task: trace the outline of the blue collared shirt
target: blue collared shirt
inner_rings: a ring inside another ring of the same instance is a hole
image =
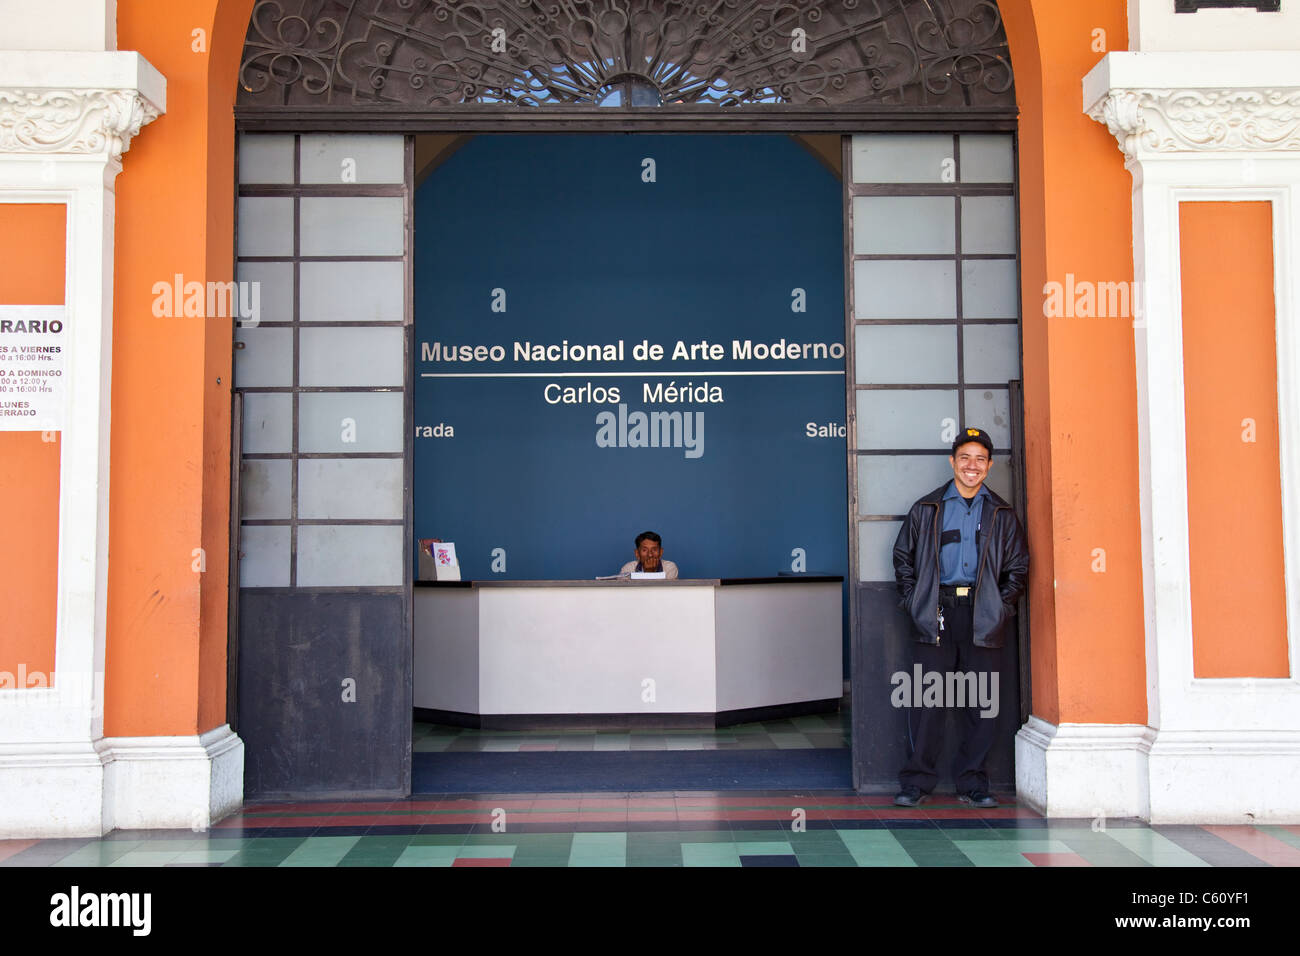
[[[956,531],[960,533],[960,540],[940,545],[940,584],[946,586],[974,584],[977,576],[978,558],[977,533],[980,527],[984,501],[989,494],[983,484],[974,497],[968,500],[962,497],[954,481],[949,483],[943,497],[943,517],[940,532]]]

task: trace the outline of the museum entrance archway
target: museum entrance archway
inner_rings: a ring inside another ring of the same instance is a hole
[[[878,713],[854,712],[854,783],[863,788],[893,775],[885,739],[900,715],[888,707],[889,686],[866,680],[862,661],[885,661],[880,642],[894,639],[872,600],[887,589],[865,576],[863,556],[896,513],[862,508],[873,486],[861,484],[866,459],[932,466],[939,438],[909,447],[861,441],[857,423],[863,404],[909,390],[910,407],[940,414],[934,432],[984,399],[1013,436],[1009,379],[998,385],[970,366],[989,350],[1008,349],[1007,333],[975,327],[1016,326],[1018,306],[1006,314],[1005,262],[1015,269],[1015,250],[975,251],[961,230],[974,234],[976,199],[1014,199],[1014,179],[962,178],[962,163],[982,154],[1014,156],[1015,101],[1004,38],[993,3],[868,3],[848,12],[833,4],[749,4],[770,16],[680,28],[694,7],[656,4],[658,21],[620,15],[624,2],[581,4],[587,17],[517,21],[513,5],[449,4],[357,3],[336,16],[307,14],[311,5],[258,3],[249,28],[237,115],[243,143],[262,133],[293,141],[288,181],[242,182],[239,236],[249,235],[249,207],[269,215],[252,232],[287,228],[291,244],[328,225],[354,239],[402,232],[382,210],[412,203],[416,161],[413,141],[404,142],[402,181],[369,179],[357,155],[302,148],[319,131],[389,137],[504,132],[891,133],[894,143],[858,137],[840,156],[889,155],[904,174],[854,173],[842,195],[841,265],[852,303],[879,296],[873,275],[932,271],[952,290],[879,316],[847,308],[840,338],[848,349],[846,496],[855,698],[880,702]],[[399,247],[241,254],[241,268],[289,264],[287,326],[268,321],[240,333],[270,343],[278,332],[286,383],[238,387],[245,403],[262,405],[258,432],[282,434],[286,451],[242,453],[245,464],[259,455],[282,475],[278,517],[240,517],[240,610],[231,630],[241,729],[249,749],[248,794],[404,792],[409,782],[409,720],[401,732],[386,711],[349,706],[367,698],[409,712],[412,675],[408,644],[398,641],[382,655],[365,636],[399,621],[409,643],[414,543],[410,499],[414,425],[410,389],[403,383],[322,384],[322,362],[365,354],[383,367],[400,337],[405,362],[414,352],[410,303],[365,320],[366,345],[344,318],[321,330],[301,312],[305,294],[320,296],[321,287],[301,284],[305,266],[339,280],[327,263],[348,257],[357,272],[410,261],[409,233]],[[375,406],[401,404],[402,440],[397,450],[303,449],[305,428],[338,425],[338,442],[345,443],[343,420],[302,418],[304,406],[321,406],[325,389],[370,392]],[[359,514],[319,501],[303,512],[302,494],[342,495],[392,468],[402,462],[402,513]],[[905,221],[927,221],[923,236],[884,250],[859,237],[854,213],[878,215],[883,199],[912,200]],[[938,365],[890,371],[879,381],[879,340],[935,340]],[[299,740],[357,740],[345,760],[294,761]],[[306,585],[332,547],[349,554],[362,583],[328,576]],[[373,583],[397,534],[403,579]],[[274,585],[243,576],[265,556],[282,570]],[[952,146],[933,175],[915,164],[945,140]],[[1002,296],[990,315],[967,307],[968,293]],[[330,181],[305,181],[303,162],[319,160]],[[983,203],[981,216],[1001,224],[1004,204]],[[237,362],[271,354],[243,343]],[[640,106],[649,84],[659,92],[660,106]],[[978,141],[977,134],[1000,134],[1007,147]],[[401,734],[404,747],[374,747]],[[278,542],[255,555],[256,538]],[[931,241],[948,228],[954,244]],[[489,51],[481,56],[452,56],[463,49]],[[872,371],[857,372],[859,351]],[[312,548],[313,535],[336,543]]]

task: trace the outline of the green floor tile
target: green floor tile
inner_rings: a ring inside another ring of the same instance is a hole
[[[572,847],[575,852],[593,850],[612,852],[616,849],[621,852],[626,852],[628,834],[624,832],[581,832],[573,834]]]
[[[951,841],[964,841],[968,842],[983,841],[1003,842],[1022,838],[1024,837],[1008,836],[1008,831],[988,828],[984,829],[966,828],[942,828],[940,832]],[[1031,838],[1036,841],[1042,839],[1038,835]]]
[[[197,850],[185,851],[178,855],[172,862],[177,863],[224,863],[234,857],[238,851],[234,850],[213,850]]]
[[[1154,866],[1209,867],[1208,863],[1163,835],[1146,829],[1130,828],[1111,828],[1107,833],[1113,840],[1139,856],[1144,861]]]
[[[843,844],[855,862],[860,866],[917,866],[916,862],[894,835],[895,831],[883,830],[844,830],[837,832]]]
[[[733,833],[729,830],[720,831],[704,830],[682,830],[678,835],[679,842],[683,845],[687,843],[697,844],[712,843],[719,843],[730,844],[734,842]]]
[[[1050,846],[1058,846],[1049,841],[1044,841],[1037,846],[1021,844],[1010,846],[982,841],[970,841],[955,844],[966,857],[976,866],[998,867],[1019,867],[1036,865],[1022,854],[1028,852],[1032,853],[1053,852],[1071,852],[1067,848],[1045,849]]]
[[[56,867],[77,866],[97,867],[109,865],[127,853],[135,851],[142,844],[128,843],[118,846],[114,840],[106,843],[90,844],[73,852],[52,864]]]
[[[178,853],[171,851],[164,851],[135,850],[123,855],[108,865],[112,867],[129,867],[133,866],[158,867],[174,861]]]
[[[1300,848],[1300,834],[1294,833],[1282,826],[1268,825],[1256,825],[1254,829],[1287,843],[1295,847]]]
[[[811,860],[806,861],[803,857],[799,857],[800,867],[853,867],[855,868],[859,866],[852,857],[821,857]]]
[[[409,846],[461,846],[467,837],[463,834],[439,834],[418,834],[411,837]]]
[[[349,837],[311,837],[281,861],[281,866],[333,866],[343,859],[361,837],[355,836]]]
[[[456,858],[456,848],[441,846],[409,846],[393,863],[393,867],[450,867]]]
[[[510,858],[514,856],[516,848],[513,844],[503,845],[467,844],[458,849],[457,858]]]
[[[1150,866],[1149,862],[1107,832],[1080,828],[1061,831],[1054,829],[1049,833],[1051,837],[1058,840],[1068,847],[1070,852],[1076,853],[1095,866]],[[1121,827],[1113,832],[1124,832]]]
[[[794,851],[789,842],[782,841],[736,841],[735,845],[738,855],[793,855]]]
[[[741,862],[734,843],[682,843],[681,848],[681,855],[684,866],[740,866]]]

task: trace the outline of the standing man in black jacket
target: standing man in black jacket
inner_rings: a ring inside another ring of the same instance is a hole
[[[893,556],[900,606],[910,615],[915,631],[913,663],[929,674],[974,673],[989,681],[1000,675],[1000,651],[1015,615],[1015,604],[1026,585],[1029,557],[1023,531],[1011,505],[984,486],[993,453],[993,441],[983,429],[965,427],[953,443],[950,461],[955,478],[914,503],[896,539]],[[941,748],[946,709],[926,706],[908,709],[910,756],[899,775],[900,789],[894,804],[911,807],[921,803],[938,782],[935,767]],[[998,802],[989,792],[985,761],[994,741],[995,720],[982,718],[977,701],[967,699],[960,713],[962,743],[953,763],[953,775],[960,801],[979,807],[996,807]],[[945,687],[955,687],[955,681],[944,680]]]

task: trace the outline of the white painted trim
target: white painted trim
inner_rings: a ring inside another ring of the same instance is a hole
[[[85,741],[0,743],[0,839],[100,836],[116,828],[190,828],[201,832],[242,805],[244,746],[227,724],[198,736],[102,738],[92,743]]]
[[[1032,715],[1016,736],[1015,757],[1018,801],[1049,817],[1090,818],[1098,821],[1110,817],[1145,819],[1149,814],[1146,755],[1156,735],[1148,726],[1133,724],[1065,724],[1057,726]]]
[[[1160,731],[1148,754],[1151,824],[1211,824],[1300,823],[1300,732],[1263,729],[1256,731]]]
[[[48,745],[38,750],[26,745],[0,744],[0,839],[99,836],[105,832],[104,772],[102,753],[88,743]]]
[[[0,0],[0,21],[5,24],[4,44],[12,49],[41,50],[74,50],[103,51],[116,49],[116,0]]]
[[[0,90],[9,93],[20,90],[59,91],[133,91],[160,114],[165,112],[166,81],[162,74],[137,52],[27,51],[0,49]],[[69,116],[66,121],[78,121],[81,117]]]
[[[1133,90],[1155,93],[1159,91],[1200,90],[1231,91],[1246,94],[1253,90],[1273,88],[1288,90],[1296,88],[1300,69],[1300,50],[1260,50],[1256,51],[1203,51],[1190,54],[1182,52],[1113,52],[1106,55],[1083,79],[1085,113],[1100,100],[1118,91]]]
[[[113,810],[111,825],[121,829],[187,827],[201,832],[242,805],[244,745],[227,724],[199,736],[107,738],[106,791]]]
[[[1103,823],[1107,817],[1139,818],[1154,824],[1239,824],[1300,822],[1300,731],[1158,731],[1141,725],[1067,724],[1056,726],[1032,716],[1016,736],[1016,767],[1019,802],[1053,818],[1092,818]]]

